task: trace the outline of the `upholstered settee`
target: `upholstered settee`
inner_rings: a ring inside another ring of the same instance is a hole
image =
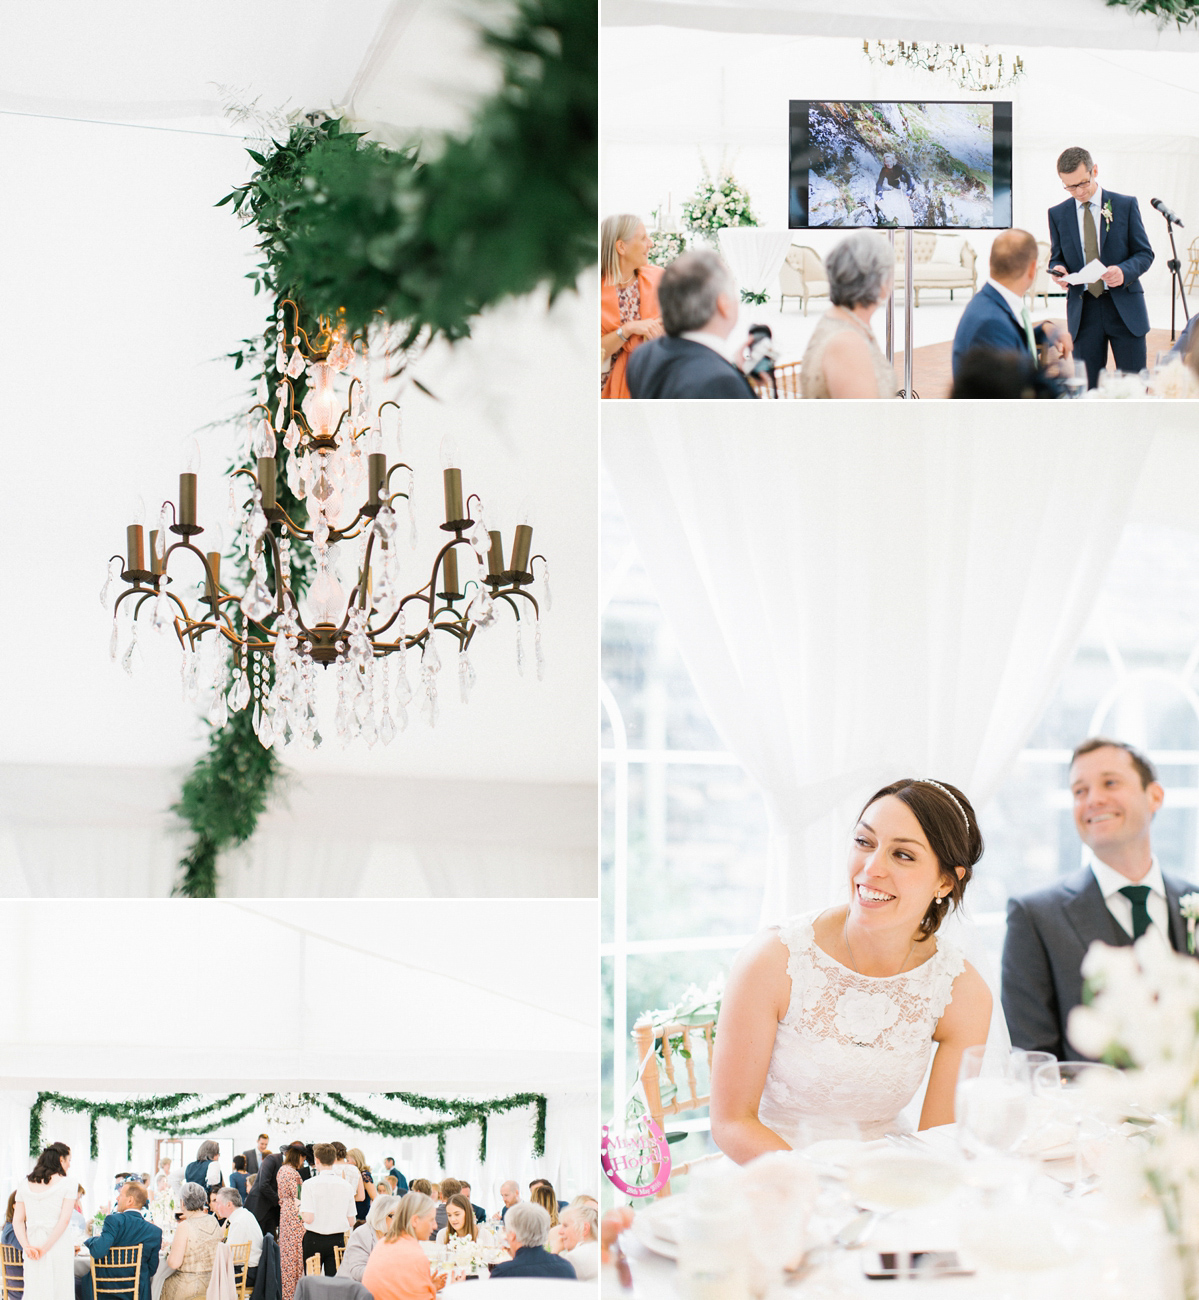
[[[932,290],[948,290],[952,301],[954,290],[968,289],[973,293],[977,287],[976,252],[966,239],[959,235],[914,231],[913,236],[913,279],[914,305],[919,306],[921,292]],[[905,284],[905,253],[904,242],[907,232],[897,232],[895,286],[901,291]]]
[[[800,297],[803,315],[807,315],[808,301],[814,297],[827,297],[829,293],[827,273],[822,260],[812,247],[792,245],[780,271],[780,311],[785,306],[786,297]]]

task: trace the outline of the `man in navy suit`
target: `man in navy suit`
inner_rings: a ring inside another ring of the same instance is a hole
[[[1089,388],[1097,387],[1099,372],[1106,368],[1109,347],[1119,370],[1137,373],[1146,366],[1149,322],[1140,278],[1155,260],[1135,198],[1103,190],[1098,183],[1098,169],[1087,150],[1073,147],[1061,153],[1056,169],[1070,197],[1048,211],[1051,239],[1049,270],[1059,288],[1068,289],[1067,320],[1076,355],[1086,362]],[[1062,276],[1079,271],[1096,258],[1107,267],[1100,280],[1087,285],[1067,285]]]
[[[1070,354],[1072,343],[1069,335],[1047,322],[1033,326],[1024,297],[1035,279],[1038,256],[1036,240],[1029,232],[1012,229],[1000,233],[993,242],[990,254],[988,281],[965,308],[954,337],[952,359],[954,381],[959,380],[965,356],[974,348],[984,348],[995,352],[1016,353],[1036,368],[1038,364],[1038,345],[1047,345],[1049,362]]]
[[[100,1235],[85,1240],[83,1246],[93,1258],[99,1260],[115,1247],[143,1246],[137,1300],[150,1300],[152,1280],[158,1268],[162,1236],[161,1229],[144,1218],[141,1212],[148,1200],[146,1189],[138,1181],[123,1184],[118,1194],[114,1212],[105,1217]],[[76,1279],[76,1295],[83,1300],[94,1300],[90,1268],[87,1274]],[[131,1284],[133,1274],[130,1268],[128,1275]]]
[[[521,1201],[509,1207],[505,1219],[507,1242],[513,1258],[491,1267],[490,1278],[529,1276],[577,1278],[576,1270],[570,1262],[545,1250],[544,1245],[550,1230],[550,1217],[548,1211],[539,1205]]]
[[[739,317],[739,299],[734,279],[723,261],[712,251],[696,250],[682,254],[664,272],[658,286],[658,299],[666,336],[644,343],[630,355],[626,372],[631,398],[726,398],[739,399],[756,397],[746,377],[726,356],[727,341]]]

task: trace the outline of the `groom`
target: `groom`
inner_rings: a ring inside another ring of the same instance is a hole
[[[1058,288],[1067,289],[1067,319],[1076,357],[1086,362],[1089,389],[1097,387],[1099,372],[1106,368],[1109,343],[1117,368],[1136,373],[1146,367],[1149,322],[1140,278],[1155,260],[1135,198],[1102,189],[1097,181],[1099,171],[1087,149],[1069,147],[1057,159],[1057,172],[1070,198],[1048,210],[1051,241],[1048,266]],[[1079,271],[1095,259],[1107,266],[1100,279],[1086,285],[1067,285],[1062,276]]]
[[[1182,879],[1164,875],[1151,849],[1151,821],[1163,802],[1164,792],[1149,761],[1128,744],[1097,736],[1081,743],[1073,753],[1070,774],[1074,821],[1079,835],[1092,854],[1091,864],[1056,885],[1009,901],[1007,931],[1003,952],[1001,997],[1013,1047],[1050,1052],[1060,1060],[1086,1060],[1069,1045],[1066,1035],[1068,1012],[1082,1001],[1081,963],[1094,940],[1125,947],[1151,929],[1178,951],[1186,952],[1186,927],[1179,910],[1179,898],[1197,887]]]

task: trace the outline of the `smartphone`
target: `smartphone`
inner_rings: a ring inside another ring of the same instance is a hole
[[[863,1259],[863,1269],[866,1277],[873,1280],[885,1280],[958,1276],[968,1276],[973,1274],[973,1270],[963,1265],[956,1251],[937,1251],[889,1252],[885,1251],[872,1253]]]

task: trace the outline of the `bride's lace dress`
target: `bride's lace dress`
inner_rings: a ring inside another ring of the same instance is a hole
[[[965,965],[960,949],[942,940],[932,958],[911,971],[891,977],[868,977],[843,966],[816,945],[812,923],[819,912],[792,918],[778,929],[778,938],[789,949],[790,1004],[779,1024],[767,1076],[757,1111],[760,1121],[793,1146],[822,1135],[831,1136],[845,1122],[855,1123],[867,1140],[904,1127],[899,1115],[921,1085],[931,1055],[935,1028],[951,998],[953,982]]]

